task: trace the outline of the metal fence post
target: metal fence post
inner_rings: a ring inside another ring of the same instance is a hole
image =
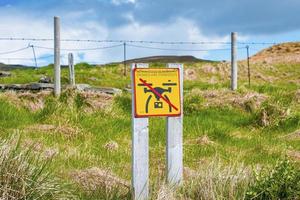
[[[249,50],[249,46],[248,45],[246,46],[247,52],[247,59],[248,73],[248,84],[250,88],[251,85],[251,80],[250,67],[250,63]]]
[[[237,38],[237,34],[236,32],[232,32],[231,35],[231,89],[236,91],[238,82],[237,83],[238,78],[238,74],[237,57],[237,41],[236,43]]]
[[[149,141],[148,118],[135,118],[135,112],[134,107],[135,103],[134,92],[134,67],[141,68],[148,68],[148,64],[132,64],[131,71],[132,98],[132,185],[134,200],[144,200],[148,199],[149,191]]]
[[[183,64],[169,63],[168,66],[170,68],[179,68],[180,72],[180,82],[181,112],[181,116],[175,117],[167,117],[166,126],[167,138],[166,145],[167,177],[167,182],[172,185],[176,185],[180,184],[183,178],[183,69]]]
[[[56,16],[54,18],[54,92],[55,96],[59,96],[61,92],[61,77],[60,58],[60,18]]]

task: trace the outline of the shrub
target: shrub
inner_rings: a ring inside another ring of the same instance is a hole
[[[131,112],[131,98],[129,94],[125,94],[123,95],[119,95],[114,98],[114,99],[115,106],[116,104],[118,108],[122,108],[120,109],[125,113],[130,114]]]
[[[49,172],[48,168],[51,160],[43,160],[31,154],[31,150],[29,147],[25,150],[20,150],[20,140],[12,138],[4,141],[0,142],[0,199],[57,199],[68,198],[72,197],[70,196],[65,188],[64,184],[60,183],[60,181],[53,176]]]
[[[184,110],[185,114],[190,114],[200,111],[201,107],[201,105],[204,101],[204,100],[202,96],[197,94],[198,95],[190,94],[192,95],[187,95],[185,99],[184,100]]]
[[[250,199],[261,200],[270,199],[291,200],[300,198],[300,170],[293,164],[287,160],[282,161],[278,162],[273,170],[261,170],[261,172],[256,175],[254,184],[250,187],[246,194],[246,199]]]
[[[182,191],[184,199],[196,199],[211,200],[222,199],[239,200],[244,199],[247,190],[252,180],[252,175],[251,171],[242,165],[232,164],[224,164],[218,159],[214,159],[210,164],[201,166],[195,173],[194,177],[191,177],[189,181],[187,181]]]
[[[36,117],[38,119],[36,120],[42,121],[50,115],[52,115],[55,111],[57,108],[57,102],[54,97],[50,96],[48,97],[47,97],[45,101],[45,105],[43,109],[39,111],[39,112]]]

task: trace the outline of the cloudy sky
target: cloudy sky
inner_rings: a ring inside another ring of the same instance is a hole
[[[38,0],[0,0],[0,38],[10,37],[33,38],[53,38],[53,16],[61,16],[61,38],[66,39],[126,40],[176,41],[197,42],[205,41],[210,42],[229,42],[231,31],[238,32],[238,42],[272,42],[299,41],[300,33],[300,0],[211,0],[207,1],[201,0]],[[222,60],[228,60],[231,52],[227,50],[217,51],[183,51],[183,50],[229,49],[230,45],[218,44],[180,45],[143,44],[135,43],[140,47],[127,46],[127,58],[156,55],[193,55],[200,58]],[[53,42],[29,41],[8,41],[0,40],[0,62],[13,63],[33,64],[33,53],[31,48],[16,53],[4,54],[3,53],[26,47],[30,44],[36,46],[35,50],[38,58],[38,64],[43,65],[52,61],[53,49]],[[84,51],[76,50],[111,46],[120,43],[62,42],[62,49],[72,49],[62,51],[63,57],[62,62],[66,64],[66,53],[74,52],[76,62],[86,61],[93,63],[104,63],[112,61],[121,61],[123,57],[123,47],[119,46],[109,49]],[[253,54],[267,45],[250,45],[250,51]],[[239,50],[239,58],[243,59],[247,54],[242,43]],[[141,48],[146,47],[178,50],[162,50]]]

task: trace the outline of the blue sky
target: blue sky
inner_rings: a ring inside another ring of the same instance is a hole
[[[242,42],[274,42],[299,41],[300,33],[300,0],[294,0],[212,0],[208,1],[198,0],[42,0],[0,0],[0,37],[22,37],[53,38],[53,16],[60,16],[62,24],[62,38],[83,39],[96,39],[103,40],[108,39],[174,41],[187,41],[191,42],[204,41],[213,41],[230,42],[230,32],[234,31],[238,32],[238,39]],[[230,59],[230,51],[187,52],[183,51],[168,51],[145,49],[133,47],[128,47],[128,58],[156,55],[193,55],[199,58],[225,60]],[[122,46],[111,49],[81,52],[74,52],[76,62],[85,61],[99,63],[123,60]],[[23,63],[30,64],[33,60],[16,60],[16,58],[32,58],[32,50],[28,49],[23,52],[15,54],[0,55],[0,62],[13,63]],[[229,48],[225,45],[165,45],[142,44],[151,47],[186,49],[196,49]],[[17,41],[0,41],[0,53],[24,47],[29,42]],[[108,46],[113,44],[78,43],[62,42],[62,48],[73,49],[92,48],[102,46]],[[52,55],[52,50],[37,48],[36,52],[39,57]],[[31,42],[34,46],[53,47],[53,42]],[[250,45],[250,52],[254,53],[267,46],[261,45]],[[52,61],[48,59],[38,59],[39,65],[47,64]],[[239,54],[240,59],[245,58],[246,49],[240,49]],[[62,51],[64,55],[71,51]],[[67,62],[64,56],[62,62]]]

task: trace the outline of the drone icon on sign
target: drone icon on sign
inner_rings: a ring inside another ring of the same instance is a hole
[[[149,113],[149,106],[153,106],[150,103],[150,102],[154,96],[155,98],[155,100],[153,104],[154,109],[161,109],[164,107],[164,103],[167,103],[167,105],[169,108],[169,112],[172,113],[173,107],[176,111],[178,109],[173,105],[172,105],[168,96],[167,93],[172,93],[172,88],[173,86],[177,86],[177,83],[174,83],[170,81],[169,79],[167,83],[162,83],[162,87],[155,87],[153,88],[151,83],[148,83],[144,80],[140,79],[140,81],[143,82],[137,85],[143,87],[144,87],[144,93],[149,93],[149,95],[147,98],[145,106],[145,112],[148,113]]]

